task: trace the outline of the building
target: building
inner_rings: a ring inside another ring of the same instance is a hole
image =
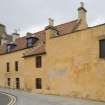
[[[87,11],[85,8],[83,3],[81,3],[81,5],[78,9],[78,19],[76,20],[55,26],[54,25],[54,20],[50,18],[49,19],[49,25],[43,30],[39,32],[33,34],[29,33],[24,37],[14,38],[16,39],[11,42],[2,44],[0,47],[0,86],[3,87],[17,89],[22,89],[26,91],[35,92],[33,93],[49,94],[62,95],[66,95],[70,96],[96,100],[105,101],[105,59],[104,61],[105,55],[105,24],[98,25],[93,27],[88,27],[87,22],[86,15]],[[16,36],[20,36],[17,33]]]
[[[0,45],[5,44],[3,43],[8,43],[12,41],[12,36],[7,34],[6,31],[5,25],[1,24],[0,25]]]

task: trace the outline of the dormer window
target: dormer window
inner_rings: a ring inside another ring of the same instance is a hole
[[[17,44],[11,43],[9,44],[7,44],[6,51],[7,52],[11,52],[13,48],[14,49],[16,45]]]
[[[32,47],[33,45],[33,39],[32,38],[28,38],[27,41],[27,47]]]
[[[34,43],[38,40],[38,38],[32,37],[28,37],[27,40],[27,47],[33,47]]]
[[[11,45],[7,45],[7,47],[6,51],[9,52],[11,51]]]

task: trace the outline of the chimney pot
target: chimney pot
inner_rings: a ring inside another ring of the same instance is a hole
[[[80,2],[82,8],[83,6],[84,8],[84,2]]]

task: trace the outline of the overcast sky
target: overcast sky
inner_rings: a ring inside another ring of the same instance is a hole
[[[55,21],[55,25],[58,24],[74,20],[75,19],[77,19],[77,9],[79,6],[81,1],[85,2],[85,6],[88,12],[87,13],[87,18],[89,25],[94,25],[98,24],[105,23],[105,0],[0,0],[0,23],[5,24],[7,28],[8,33],[10,33],[14,32],[14,29],[20,30],[18,31],[22,33],[27,32],[34,32],[40,30],[44,28],[44,26],[48,25],[48,18],[50,17],[54,19]]]

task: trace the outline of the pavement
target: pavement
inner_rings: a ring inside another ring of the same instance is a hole
[[[17,100],[15,105],[105,105],[105,103],[103,102],[98,102],[86,100],[72,98],[68,97],[60,96],[47,95],[39,94],[31,93],[17,90],[7,89],[0,89],[0,91],[5,92],[6,92],[15,96]],[[1,104],[1,100],[0,102]]]

